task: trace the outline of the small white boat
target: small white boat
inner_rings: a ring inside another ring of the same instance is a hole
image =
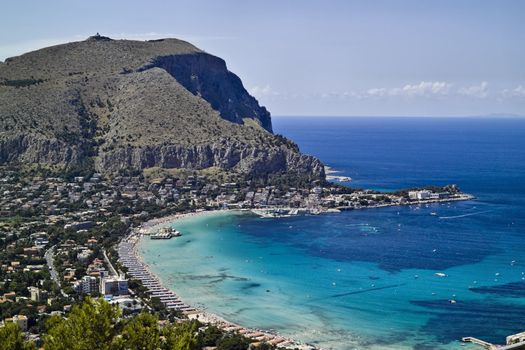
[[[440,277],[444,277],[448,276],[446,274],[441,272],[437,272],[436,274],[435,272],[435,276]]]

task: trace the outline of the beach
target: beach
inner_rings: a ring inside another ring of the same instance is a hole
[[[137,249],[137,245],[148,235],[181,219],[202,216],[231,212],[231,210],[216,210],[214,211],[202,211],[182,214],[178,214],[151,220],[145,223],[133,233],[123,239],[118,245],[119,260],[123,265],[128,268],[128,273],[131,277],[142,281],[142,283],[147,289],[150,297],[157,297],[167,308],[181,311],[190,319],[196,319],[204,323],[211,324],[226,331],[239,333],[257,342],[266,342],[284,348],[307,350],[314,350],[319,348],[291,339],[287,338],[266,330],[244,327],[240,325],[230,322],[219,316],[202,309],[197,308],[187,304],[177,295],[175,291],[165,287],[162,280],[152,272],[149,265],[144,262]]]

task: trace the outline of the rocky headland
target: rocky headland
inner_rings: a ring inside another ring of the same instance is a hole
[[[228,70],[224,61],[199,49],[187,42],[175,39],[144,41],[115,40],[97,35],[82,41],[49,47],[8,59],[0,65],[0,165],[40,166],[60,170],[87,168],[108,175],[125,171],[140,172],[149,168],[206,170],[210,168],[252,176],[285,173],[313,179],[324,178],[324,167],[318,159],[301,153],[293,142],[279,135],[273,134],[270,113],[247,92],[239,78]]]

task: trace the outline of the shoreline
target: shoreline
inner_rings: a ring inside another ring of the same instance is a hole
[[[149,297],[158,297],[165,304],[168,309],[173,309],[182,311],[190,320],[195,319],[215,326],[227,332],[236,332],[257,342],[266,342],[282,348],[306,350],[322,350],[321,348],[279,335],[277,332],[273,332],[261,329],[244,327],[238,324],[231,322],[216,314],[207,311],[201,308],[194,307],[183,302],[173,289],[165,286],[161,278],[150,270],[150,266],[146,263],[141,255],[138,251],[138,247],[142,239],[152,231],[167,224],[184,218],[202,216],[219,213],[229,213],[241,210],[233,209],[224,209],[222,210],[202,211],[180,214],[175,214],[145,222],[141,227],[124,238],[119,244],[117,249],[119,253],[119,262],[128,268],[128,273],[135,279],[139,279],[148,290]]]
[[[321,350],[323,349],[294,339],[281,336],[277,333],[266,330],[245,327],[229,321],[218,315],[185,303],[172,288],[165,287],[161,278],[151,271],[150,267],[144,260],[142,256],[138,251],[138,247],[143,237],[150,234],[155,230],[182,219],[217,214],[217,213],[250,212],[257,215],[252,209],[217,209],[215,210],[202,210],[188,213],[176,214],[150,220],[144,223],[137,229],[122,239],[118,246],[119,262],[128,268],[128,273],[135,279],[139,279],[148,290],[149,297],[159,297],[168,309],[174,309],[182,311],[190,320],[195,319],[215,326],[225,331],[236,332],[257,342],[267,342],[282,348],[306,350]],[[476,198],[469,194],[463,194],[455,198],[425,200],[403,203],[396,203],[346,208],[350,210],[383,208],[387,207],[431,204],[471,200]],[[136,274],[130,273],[130,267],[135,268]],[[333,213],[333,211],[321,211],[320,214]]]

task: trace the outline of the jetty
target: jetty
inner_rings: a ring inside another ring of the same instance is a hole
[[[483,340],[473,337],[463,337],[462,340],[463,342],[467,342],[475,344],[489,350],[525,350],[525,331],[520,333],[514,334],[506,337],[506,344],[504,345],[493,344]]]
[[[149,235],[151,239],[170,239],[173,237],[178,237],[182,235],[181,232],[178,231],[173,228],[169,227],[165,227],[160,229],[157,233]]]

